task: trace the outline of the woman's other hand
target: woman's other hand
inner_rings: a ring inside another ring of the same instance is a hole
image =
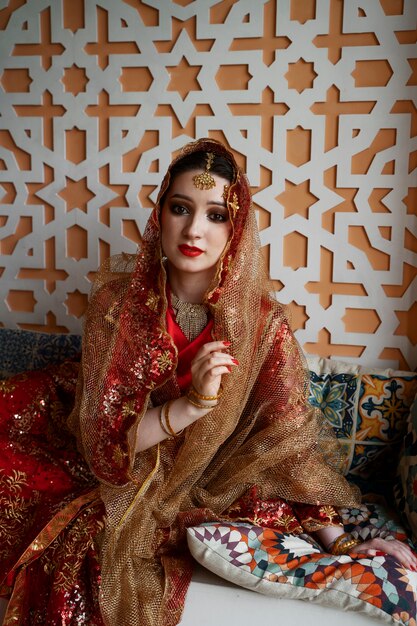
[[[380,538],[375,538],[357,545],[350,552],[363,554],[367,554],[369,556],[376,556],[382,553],[394,556],[404,567],[413,571],[417,571],[417,557],[411,549],[406,543],[394,539],[392,540],[387,540]]]
[[[201,394],[207,396],[216,396],[219,392],[222,376],[231,372],[233,367],[239,365],[238,361],[235,359],[226,351],[230,344],[229,342],[218,341],[214,341],[205,344],[198,352],[191,365],[192,384],[196,391]]]

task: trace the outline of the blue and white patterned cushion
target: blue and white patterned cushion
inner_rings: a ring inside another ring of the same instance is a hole
[[[6,378],[14,374],[43,368],[50,364],[57,364],[66,359],[76,359],[81,353],[81,336],[73,334],[59,334],[9,329],[0,329],[0,378]]]
[[[406,429],[407,420],[412,402],[417,390],[417,373],[391,370],[367,369],[345,362],[311,358],[308,361],[310,369],[310,403],[321,410],[324,416],[333,428],[339,440],[345,458],[344,473],[355,482],[365,478],[372,478],[383,469],[384,479],[393,478],[400,445]],[[386,472],[391,467],[391,476]]]

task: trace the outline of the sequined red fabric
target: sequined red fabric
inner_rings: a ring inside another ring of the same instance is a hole
[[[81,455],[77,451],[75,439],[66,427],[66,420],[73,403],[79,363],[67,363],[43,371],[21,374],[8,380],[0,381],[0,445],[1,455],[0,478],[0,580],[4,583],[6,574],[21,554],[42,529],[59,510],[81,493],[89,491],[97,483]]]
[[[310,505],[287,501],[280,498],[261,499],[258,488],[254,485],[244,496],[237,500],[222,516],[222,520],[246,522],[259,526],[276,529],[283,533],[298,534],[305,532],[314,532],[328,526],[343,526],[342,520],[336,510],[330,506]]]
[[[99,558],[99,550],[95,541],[104,527],[104,509],[98,495],[98,489],[77,498],[58,512],[42,530],[21,556],[9,576],[9,582],[13,576],[14,582],[6,616],[4,626],[19,624],[29,626],[54,626],[58,624],[78,624],[87,626],[104,626],[99,603],[100,586],[101,580]]]

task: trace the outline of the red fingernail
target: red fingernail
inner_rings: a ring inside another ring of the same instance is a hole
[[[231,342],[229,341],[223,341],[223,344],[226,346],[230,346],[231,344]]]
[[[229,370],[230,373],[232,371],[232,367],[230,365],[228,367],[227,365],[227,369]]]
[[[232,361],[234,364],[239,365],[239,361],[238,360],[233,358]]]

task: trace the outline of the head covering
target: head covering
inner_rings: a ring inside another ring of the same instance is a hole
[[[224,145],[208,138],[187,145],[172,163],[162,183],[158,201],[146,228],[137,254],[109,259],[97,276],[85,324],[82,371],[75,410],[71,420],[88,463],[101,483],[101,496],[106,507],[107,521],[101,549],[102,579],[102,613],[107,624],[122,626],[177,625],[189,576],[180,541],[186,527],[207,520],[218,519],[229,506],[256,484],[262,497],[280,497],[301,502],[346,506],[357,502],[352,490],[335,468],[336,448],[322,421],[307,402],[309,380],[303,357],[281,306],[273,299],[261,256],[259,239],[248,180]],[[172,166],[184,156],[200,150],[227,157],[236,173],[227,191],[227,203],[232,221],[232,234],[218,264],[216,275],[204,298],[213,318],[213,338],[231,341],[230,352],[241,364],[223,380],[224,391],[220,403],[208,414],[187,428],[180,439],[166,441],[134,456],[137,427],[151,400],[154,406],[181,395],[175,375],[177,351],[166,329],[166,275],[162,258],[160,224],[160,201],[170,184]]]

